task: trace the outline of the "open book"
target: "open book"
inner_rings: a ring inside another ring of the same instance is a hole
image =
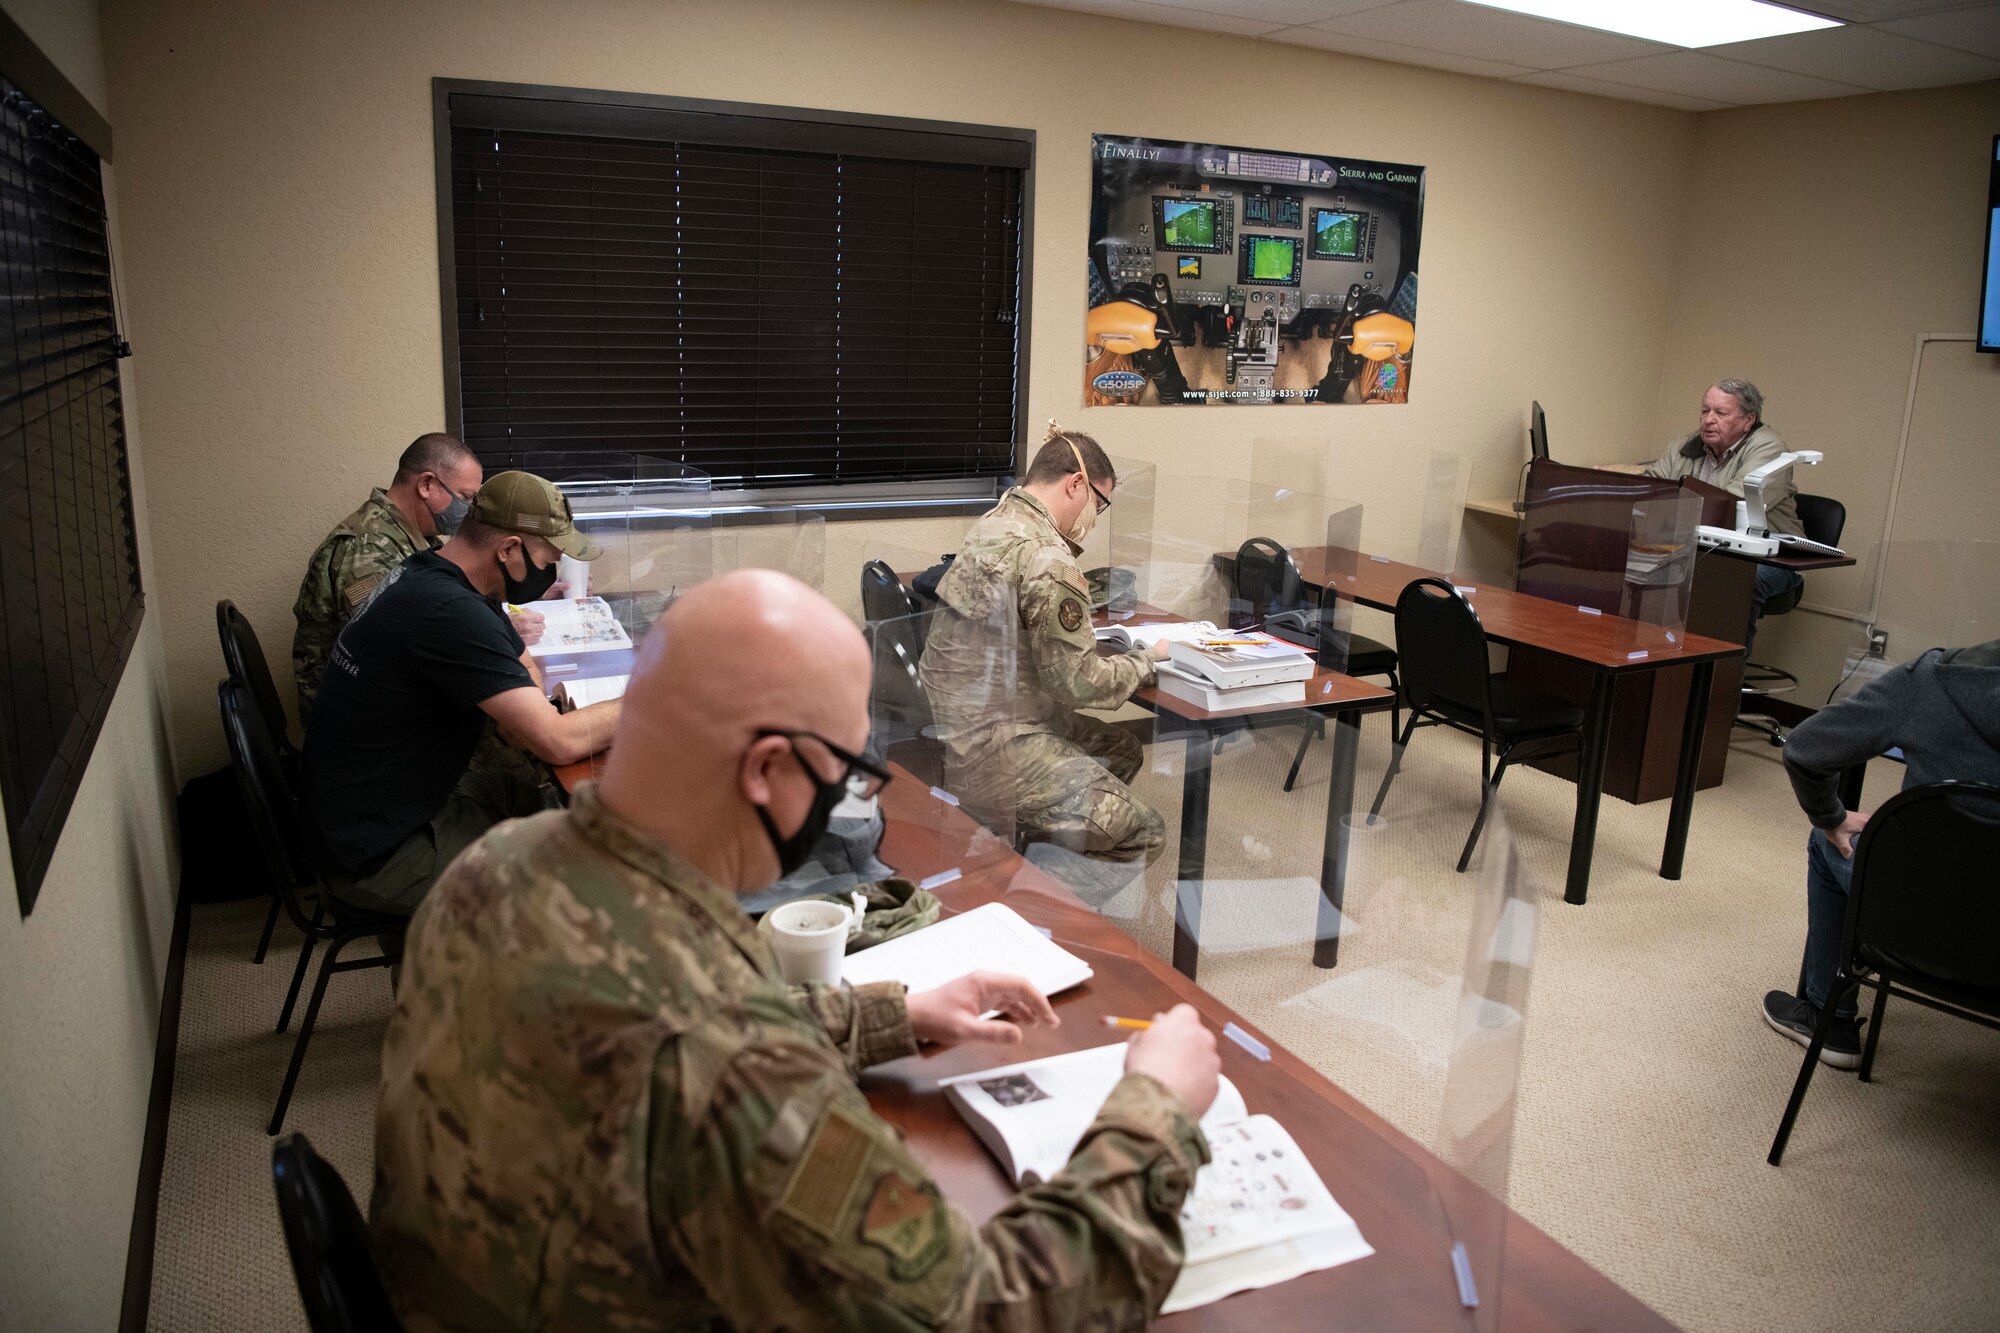
[[[1091,965],[1050,940],[1004,903],[990,903],[973,910],[941,919],[922,929],[846,956],[841,979],[851,984],[885,980],[901,981],[912,992],[933,989],[980,969],[1024,977],[1043,994],[1048,996],[1082,983],[1093,975]]]
[[[537,601],[513,608],[543,615],[545,621],[542,638],[528,650],[536,657],[632,648],[631,638],[602,597]]]
[[[1191,642],[1206,638],[1226,638],[1231,636],[1208,621],[1176,621],[1109,626],[1096,629],[1095,636],[1098,641],[1126,651],[1140,646],[1151,650],[1158,642]]]
[[[1271,1116],[1250,1115],[1239,1090],[1224,1076],[1216,1100],[1200,1121],[1214,1159],[1200,1171],[1180,1214],[1187,1259],[1161,1313],[1193,1308],[1238,1291],[1266,1286],[1372,1254],[1354,1222],[1334,1200],[1290,1135]],[[1123,1076],[1126,1045],[1118,1043],[948,1079],[943,1086],[956,1108],[1017,1184],[1051,1177],[1065,1166],[1105,1099]]]

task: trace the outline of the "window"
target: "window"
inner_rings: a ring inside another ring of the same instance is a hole
[[[30,912],[138,630],[143,603],[116,361],[126,350],[115,326],[100,155],[8,78],[0,78],[0,264],[4,264],[6,323],[0,336],[0,608],[0,778],[21,912]]]
[[[720,487],[754,490],[983,479],[985,495],[1013,466],[1024,401],[1025,225],[1032,147],[1030,132],[552,89],[437,81],[436,90],[447,419],[489,467],[516,464],[525,453],[627,451],[676,461],[708,473]]]

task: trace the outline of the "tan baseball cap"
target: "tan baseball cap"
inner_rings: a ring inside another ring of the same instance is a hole
[[[604,551],[577,529],[567,497],[551,482],[525,471],[505,471],[485,479],[472,504],[471,516],[482,524],[506,532],[544,538],[564,554],[583,561],[596,560]]]

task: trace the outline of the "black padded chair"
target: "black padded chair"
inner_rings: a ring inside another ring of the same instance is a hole
[[[1736,719],[1736,725],[1765,734],[1773,745],[1782,745],[1788,731],[1774,719],[1764,717],[1755,711],[1754,699],[1790,693],[1798,684],[1796,675],[1777,667],[1745,661],[1741,694],[1749,710]],[[1830,497],[1801,493],[1796,494],[1796,504],[1804,537],[1831,546],[1837,546],[1844,529],[1846,510],[1843,503]],[[1796,608],[1803,595],[1803,582],[1789,594],[1763,609],[1764,618],[1786,614]]]
[[[861,589],[865,637],[870,645],[873,668],[871,749],[885,758],[892,758],[932,785],[943,782],[943,746],[930,733],[934,718],[917,670],[927,641],[922,608],[885,561],[871,560],[861,570]]]
[[[1296,562],[1287,548],[1272,538],[1258,537],[1244,542],[1236,552],[1230,620],[1235,628],[1260,627],[1275,637],[1313,651],[1320,665],[1356,677],[1387,676],[1391,690],[1399,692],[1397,650],[1366,636],[1338,632],[1332,589],[1324,591],[1319,608],[1310,607]],[[1307,714],[1310,718],[1282,789],[1291,792],[1312,740],[1325,734],[1325,721],[1319,714]],[[1400,727],[1400,699],[1392,705],[1392,736]]]
[[[1447,726],[1482,738],[1482,794],[1478,815],[1457,863],[1457,871],[1465,871],[1508,764],[1527,751],[1537,756],[1580,749],[1584,710],[1564,700],[1508,681],[1489,671],[1486,636],[1476,611],[1450,583],[1432,577],[1410,582],[1399,595],[1394,614],[1401,657],[1403,697],[1411,716],[1393,746],[1391,760],[1370,812],[1371,823],[1380,812],[1413,733],[1420,726]]]
[[[333,973],[392,966],[398,961],[406,917],[368,911],[339,903],[321,888],[310,916],[301,898],[303,888],[318,882],[305,853],[296,801],[271,734],[251,691],[231,677],[218,684],[218,698],[223,727],[256,839],[286,909],[306,939],[275,1031],[285,1032],[316,943],[327,944],[267,1132],[276,1135],[282,1125],[330,977]],[[340,955],[351,943],[371,935],[386,942],[382,955],[343,960]]]
[[[247,684],[270,726],[279,757],[289,780],[296,783],[300,752],[291,743],[282,703],[258,637],[245,616],[226,598],[216,603],[217,629],[227,675]],[[260,965],[265,959],[282,907],[281,897],[275,890],[252,962]]]
[[[303,1306],[313,1333],[401,1333],[402,1327],[386,1294],[370,1250],[365,1222],[348,1186],[335,1168],[319,1156],[303,1134],[294,1133],[274,1142],[272,1153],[273,1182],[279,1214]]]
[[[1869,818],[1855,846],[1840,952],[1841,963],[1767,1159],[1779,1165],[1841,998],[1862,985],[1874,987],[1875,999],[1858,1078],[1869,1082],[1890,994],[2000,1031],[2000,894],[1993,891],[1994,866],[2000,861],[2000,786],[1978,783],[1940,782],[1908,789],[1888,800]]]

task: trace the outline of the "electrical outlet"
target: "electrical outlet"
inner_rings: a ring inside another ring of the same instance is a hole
[[[1869,649],[1868,656],[1876,658],[1885,657],[1888,638],[1886,631],[1871,628],[1869,632]]]

